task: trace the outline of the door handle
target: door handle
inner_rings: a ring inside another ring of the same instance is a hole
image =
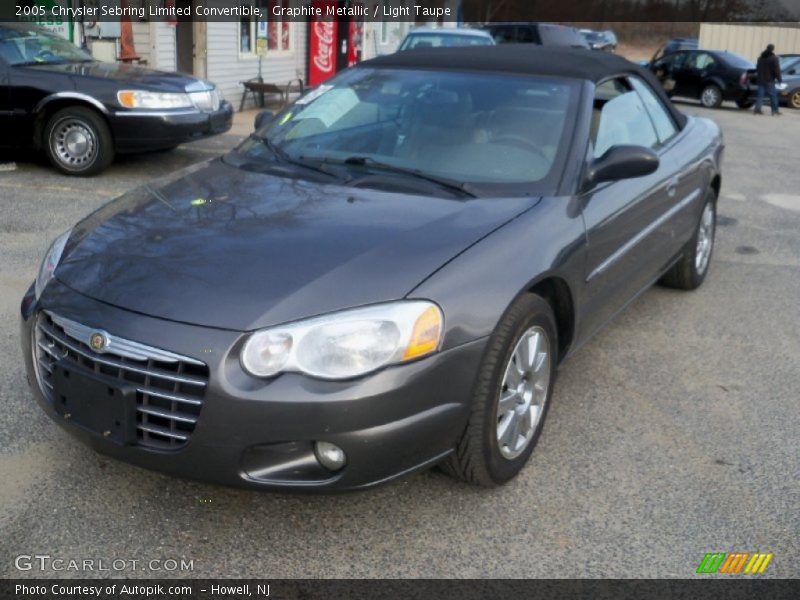
[[[666,190],[668,197],[673,198],[677,194],[677,190],[679,182],[679,177],[674,177],[667,183]]]

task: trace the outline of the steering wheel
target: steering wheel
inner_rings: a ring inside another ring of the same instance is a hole
[[[511,133],[506,133],[492,139],[492,143],[506,143],[504,144],[515,146],[524,150],[530,150],[537,154],[546,161],[549,160],[541,148],[533,143],[531,140],[523,136]]]

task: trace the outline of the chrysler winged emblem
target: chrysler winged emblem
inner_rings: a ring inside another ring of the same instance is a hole
[[[99,352],[103,350],[106,346],[108,342],[106,337],[103,333],[98,332],[91,334],[90,341],[90,345],[92,349]]]

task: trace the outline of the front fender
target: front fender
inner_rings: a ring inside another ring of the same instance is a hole
[[[537,205],[485,238],[451,261],[412,291],[408,296],[432,299],[439,303],[445,315],[446,329],[442,348],[452,348],[489,335],[494,331],[502,314],[517,296],[545,278],[555,276],[565,281],[572,295],[574,307],[580,306],[581,283],[584,275],[586,243],[584,223],[576,197],[546,197]],[[576,332],[579,315],[575,314]]]

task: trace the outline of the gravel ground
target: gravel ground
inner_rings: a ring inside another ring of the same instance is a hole
[[[237,141],[233,135],[184,146],[173,152],[128,158],[98,178],[82,180],[60,176],[41,163],[19,161],[16,170],[0,172],[0,471],[0,577],[109,575],[95,572],[16,570],[13,557],[32,553],[64,558],[140,560],[137,570],[113,573],[120,576],[281,577],[691,577],[705,552],[761,551],[775,554],[766,576],[799,577],[800,483],[798,417],[800,346],[800,174],[797,150],[800,112],[757,118],[729,107],[710,112],[688,103],[684,110],[716,119],[723,127],[727,141],[717,245],[707,282],[693,294],[657,288],[647,292],[562,368],[548,422],[532,461],[519,478],[499,490],[475,489],[432,470],[365,493],[316,497],[253,493],[174,479],[99,457],[52,424],[35,405],[23,374],[17,327],[18,305],[51,239],[106,200],[139,183],[216,154]],[[165,572],[142,568],[149,560],[167,558],[193,560],[193,571]]]

